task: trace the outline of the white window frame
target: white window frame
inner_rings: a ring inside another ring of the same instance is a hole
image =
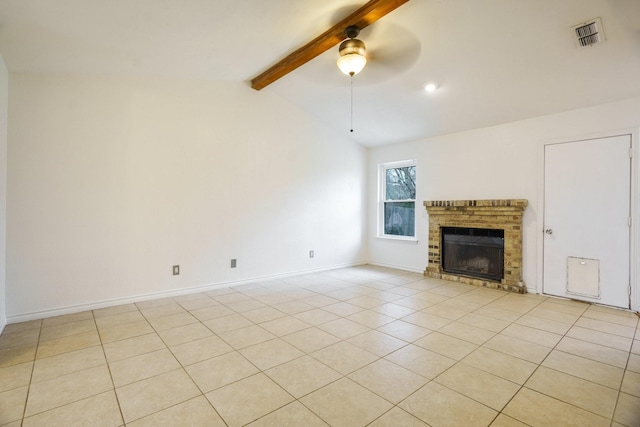
[[[417,242],[417,225],[415,215],[417,214],[416,199],[399,200],[395,200],[392,202],[414,202],[414,225],[414,236],[404,236],[385,234],[384,213],[386,198],[386,170],[395,168],[410,167],[412,166],[416,168],[416,177],[418,172],[417,169],[416,159],[408,160],[383,163],[379,164],[378,175],[378,207],[377,238],[410,241]],[[416,183],[416,198],[417,196],[417,181]]]

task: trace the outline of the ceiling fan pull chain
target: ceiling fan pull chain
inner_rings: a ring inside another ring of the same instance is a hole
[[[351,127],[350,132],[353,132],[353,75],[351,75],[350,78],[350,89],[351,93],[350,106],[351,124]]]

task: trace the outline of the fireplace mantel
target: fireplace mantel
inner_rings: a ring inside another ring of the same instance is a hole
[[[424,274],[427,276],[492,288],[501,289],[519,293],[526,293],[526,287],[522,280],[522,216],[529,201],[522,199],[500,199],[496,200],[453,200],[425,201],[424,205],[429,215],[429,245],[428,264]],[[504,230],[504,277],[500,282],[451,274],[442,270],[441,261],[441,244],[442,240],[441,227],[462,227],[500,229]]]

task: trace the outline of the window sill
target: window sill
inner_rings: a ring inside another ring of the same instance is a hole
[[[379,235],[375,237],[378,239],[387,240],[398,241],[402,241],[410,243],[418,243],[418,239],[415,237],[394,236],[391,235]]]

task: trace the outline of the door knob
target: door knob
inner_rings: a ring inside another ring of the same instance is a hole
[[[544,232],[549,235],[552,235],[553,234],[553,230],[549,228],[547,229],[545,229]]]

